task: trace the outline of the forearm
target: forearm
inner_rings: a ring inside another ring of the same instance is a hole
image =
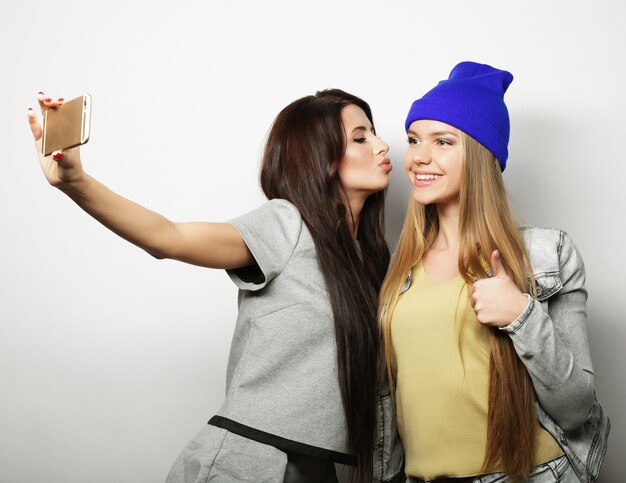
[[[238,231],[229,223],[196,222],[174,223],[163,216],[117,194],[84,172],[78,180],[60,185],[59,189],[63,191],[85,211],[105,226],[123,238],[143,249],[158,259],[169,258],[200,266],[223,269],[243,267],[254,263],[254,259]]]
[[[86,212],[106,227],[120,236],[158,258],[171,258],[179,236],[175,224],[163,216],[117,194],[84,172],[79,180],[59,186],[60,190],[66,194]]]
[[[555,322],[542,308],[538,301],[533,300],[525,312],[512,324],[505,329],[509,334],[518,355],[525,365],[531,377],[537,398],[544,409],[564,430],[575,429],[587,419],[594,397],[594,377],[586,341],[584,303],[575,303],[572,299],[575,295],[569,294],[569,311],[565,314],[559,313],[552,315],[558,317],[567,317],[571,329],[569,345],[565,344],[563,340],[555,329]],[[575,310],[577,306],[582,307],[582,312]]]

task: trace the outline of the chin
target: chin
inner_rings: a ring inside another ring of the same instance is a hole
[[[373,193],[382,191],[388,188],[390,184],[390,180],[388,178],[383,181],[375,185],[372,190]]]
[[[388,188],[389,183],[387,183],[387,184],[374,187],[369,188],[371,189],[363,190],[367,192],[366,197],[367,197],[383,191]]]
[[[429,205],[435,203],[437,203],[438,200],[436,196],[429,195],[414,190],[412,194],[414,200],[420,204],[425,205]]]

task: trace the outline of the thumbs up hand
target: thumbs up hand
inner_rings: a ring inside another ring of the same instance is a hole
[[[519,289],[510,278],[503,267],[498,250],[494,250],[491,256],[491,266],[494,274],[491,278],[479,280],[473,284],[471,292],[471,303],[477,318],[481,324],[494,327],[504,327],[512,322],[524,312],[529,302],[528,297],[523,293]]]

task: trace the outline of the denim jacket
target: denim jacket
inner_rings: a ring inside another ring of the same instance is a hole
[[[534,385],[538,420],[560,445],[582,483],[596,481],[606,451],[610,424],[609,419],[595,395],[594,376],[587,340],[585,272],[582,258],[567,234],[552,228],[522,227],[521,229],[533,268],[537,289],[537,298],[530,297],[526,310],[514,321],[501,329],[509,334],[518,355],[526,367]],[[379,406],[379,435],[374,457],[374,481],[382,483],[403,481],[404,454],[394,418],[394,407],[387,384],[381,388]],[[408,276],[403,291],[409,288],[411,281]]]

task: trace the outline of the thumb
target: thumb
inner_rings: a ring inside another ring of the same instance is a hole
[[[29,108],[28,113],[28,119],[32,133],[34,137],[35,141],[39,141],[42,136],[42,129],[32,108]]]
[[[508,276],[504,268],[501,260],[500,255],[498,250],[493,250],[491,257],[491,265],[494,277],[503,276]]]

